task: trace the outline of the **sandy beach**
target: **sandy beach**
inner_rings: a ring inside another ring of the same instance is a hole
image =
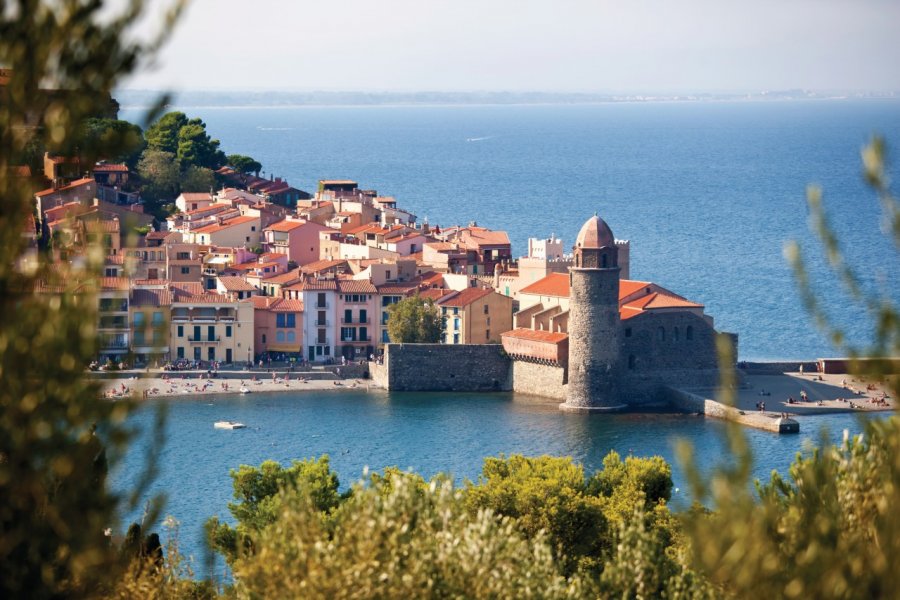
[[[105,397],[112,398],[136,395],[140,398],[175,398],[202,395],[230,393],[240,393],[242,386],[251,394],[255,393],[341,390],[352,389],[370,390],[377,387],[371,380],[357,379],[302,379],[295,372],[287,378],[280,376],[273,380],[270,373],[252,373],[244,378],[230,376],[226,378],[199,378],[197,373],[169,373],[150,376],[127,376],[102,380],[102,390]]]
[[[876,411],[893,410],[896,406],[896,398],[891,398],[887,385],[859,380],[849,375],[789,372],[779,375],[748,375],[745,379],[746,385],[738,390],[737,406],[747,412],[760,410],[756,404],[764,402],[766,412],[787,413],[798,416],[842,412]],[[807,400],[800,400],[804,394]],[[791,404],[789,398],[795,400]]]

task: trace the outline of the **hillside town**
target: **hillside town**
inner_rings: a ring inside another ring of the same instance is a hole
[[[301,192],[280,179],[238,175],[230,165],[216,171],[223,187],[209,192],[183,192],[174,199],[175,212],[160,222],[144,212],[139,194],[122,191],[132,174],[126,164],[101,162],[86,168],[77,161],[47,154],[44,158],[45,189],[35,193],[35,217],[23,228],[36,252],[41,240],[56,261],[75,261],[95,242],[105,253],[99,288],[98,325],[102,345],[95,365],[164,366],[252,365],[273,361],[332,363],[374,358],[388,341],[389,306],[415,294],[432,302],[443,318],[443,344],[505,343],[519,352],[531,343],[533,358],[564,363],[567,322],[568,271],[574,260],[557,237],[530,239],[526,255],[515,259],[508,234],[476,224],[440,226],[422,222],[394,199],[349,180],[320,180],[316,194]],[[654,284],[635,281],[622,286],[620,304],[623,319],[654,310],[680,310],[702,314],[704,308]],[[622,280],[629,278],[629,242],[617,241]]]

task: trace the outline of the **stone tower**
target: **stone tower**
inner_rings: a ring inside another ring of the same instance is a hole
[[[574,246],[574,264],[570,269],[570,296],[568,330],[569,344],[567,399],[561,408],[567,410],[616,410],[625,407],[618,399],[617,380],[619,373],[619,281],[618,250],[612,231],[604,221],[595,215],[584,224],[579,233]]]

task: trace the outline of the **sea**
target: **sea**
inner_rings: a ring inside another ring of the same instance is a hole
[[[582,223],[595,212],[608,222],[617,238],[631,240],[631,278],[654,282],[704,305],[720,330],[738,333],[741,360],[801,360],[840,354],[805,311],[783,249],[790,240],[799,242],[818,303],[850,343],[863,346],[872,340],[873,326],[865,305],[844,292],[811,228],[806,196],[808,185],[821,186],[829,222],[836,229],[844,256],[866,294],[900,300],[900,265],[877,197],[861,177],[860,149],[875,135],[885,136],[889,146],[888,165],[896,171],[900,132],[900,100],[813,100],[809,101],[626,103],[528,106],[174,107],[202,120],[227,153],[249,154],[264,164],[264,176],[283,177],[293,186],[314,193],[319,179],[348,178],[390,197],[432,225],[472,224],[508,231],[516,255],[526,254],[528,237],[558,236],[570,247]],[[691,498],[673,447],[678,438],[693,444],[703,474],[727,460],[722,422],[690,416],[656,414],[574,415],[514,394],[414,394],[339,391],[206,397],[171,401],[160,470],[146,495],[166,494],[165,513],[180,523],[181,548],[200,561],[205,554],[201,524],[213,514],[230,521],[227,508],[232,492],[229,470],[271,458],[282,462],[328,454],[345,488],[369,470],[395,466],[429,476],[445,471],[460,480],[477,477],[484,457],[509,453],[570,455],[592,473],[610,450],[638,456],[661,455],[673,464],[675,506],[686,506]],[[855,415],[804,417],[799,437],[745,430],[755,456],[753,476],[766,480],[773,469],[784,474],[797,453],[863,427]],[[152,402],[129,418],[143,434],[113,469],[112,484],[123,491],[135,485],[144,465],[147,437],[159,402]],[[212,422],[224,419],[243,421],[248,430],[214,431]],[[126,106],[120,117],[140,123],[144,111]],[[141,505],[122,515],[124,525],[143,516]],[[211,568],[220,575],[224,570],[219,560]]]

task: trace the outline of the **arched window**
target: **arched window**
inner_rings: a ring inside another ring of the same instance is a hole
[[[284,342],[284,331],[280,330],[279,329],[276,333],[276,338],[277,342]]]
[[[693,328],[692,326],[688,326],[686,330],[686,339],[689,340],[693,340]]]
[[[660,326],[658,329],[658,341],[665,341],[665,331],[664,327]]]
[[[629,355],[628,360],[628,368],[629,370],[633,370],[635,369],[636,359],[635,355],[631,354],[633,355]]]
[[[290,342],[294,342],[295,340],[295,333],[292,329],[287,332],[287,341]]]
[[[673,330],[673,340],[677,342],[678,340],[679,342],[679,331],[678,327],[674,327]]]

